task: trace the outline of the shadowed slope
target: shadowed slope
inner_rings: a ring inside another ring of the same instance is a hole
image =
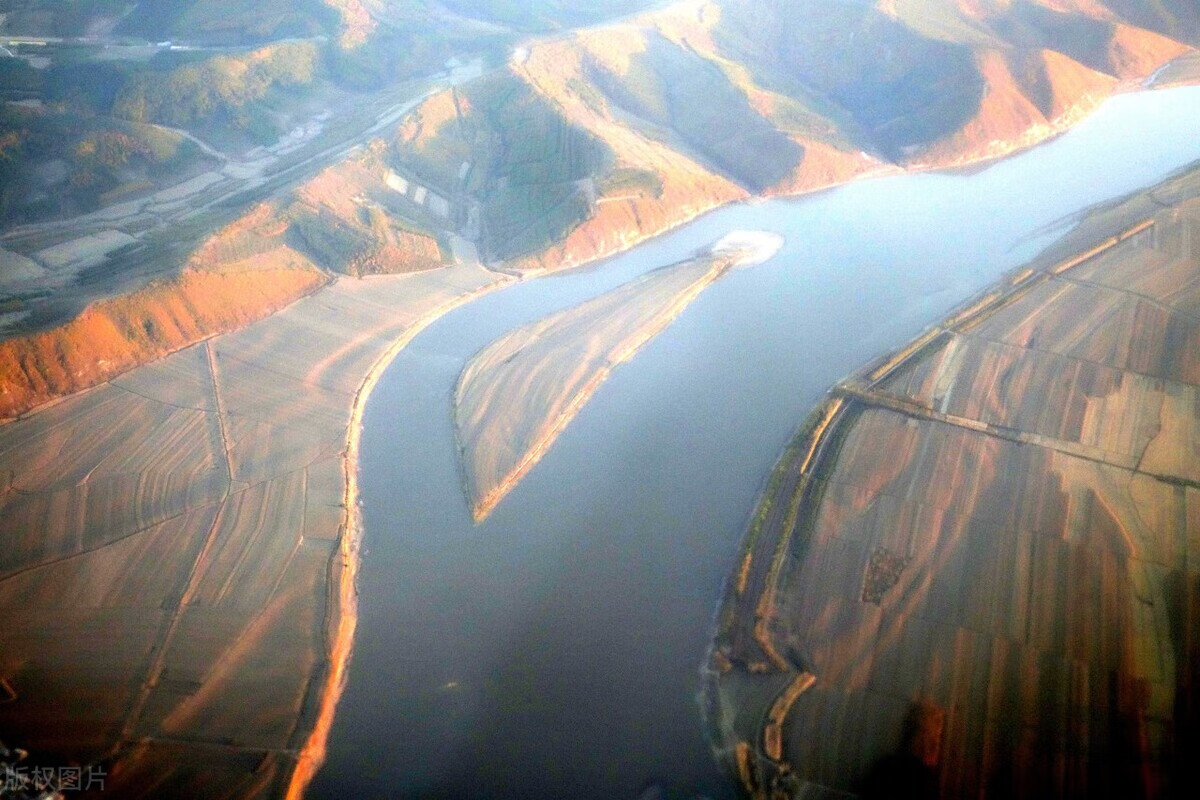
[[[924,0],[872,3],[828,0],[689,0],[611,24],[520,47],[505,69],[471,85],[428,100],[416,113],[395,144],[393,158],[460,203],[466,235],[478,239],[484,257],[521,270],[568,266],[608,254],[738,196],[809,191],[882,170],[943,167],[992,158],[1035,144],[1070,127],[1115,91],[1132,87],[1172,60],[1191,51],[1192,31],[1185,21],[1155,15],[1151,30],[1100,4],[982,4]]]

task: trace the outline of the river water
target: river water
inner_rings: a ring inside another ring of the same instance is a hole
[[[309,791],[311,797],[637,798],[653,786],[669,797],[733,798],[734,788],[710,758],[696,698],[714,611],[759,490],[794,428],[829,386],[871,358],[903,342],[1062,234],[1068,214],[1156,182],[1200,157],[1200,87],[1119,95],[1069,133],[1047,144],[971,173],[902,175],[859,182],[805,198],[729,206],[601,264],[513,285],[444,316],[418,336],[391,364],[366,406],[360,467],[366,550],[360,578],[360,614],[349,682],[334,723],[327,762]],[[453,436],[451,399],[458,374],[471,355],[504,333],[681,258],[737,229],[772,230],[787,238],[783,249],[766,264],[731,273],[706,291],[663,334],[614,372],[542,460],[481,525],[474,525],[463,493]]]

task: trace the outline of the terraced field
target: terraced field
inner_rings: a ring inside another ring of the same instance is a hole
[[[1200,268],[1200,173],[1194,172],[1114,206],[1095,210],[1078,229],[1030,266],[909,346],[843,382],[811,417],[780,461],[751,527],[741,568],[730,580],[708,679],[708,709],[719,751],[752,797],[827,791],[940,791],[942,796],[1185,796],[1198,785],[1193,753],[1200,718],[1197,622],[1200,618]]]
[[[0,427],[0,536],[6,543],[0,563],[0,677],[16,698],[0,705],[0,730],[20,732],[23,747],[57,763],[102,764],[108,773],[106,789],[123,797],[268,797],[300,789],[320,759],[354,629],[353,572],[358,560],[354,478],[360,405],[385,358],[440,313],[504,281],[475,267],[459,267],[411,275],[342,280],[259,323],[199,343]]]

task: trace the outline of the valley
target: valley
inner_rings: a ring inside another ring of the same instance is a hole
[[[1018,716],[937,716],[965,747],[1015,719],[1050,742],[1080,731],[1052,727],[1016,676],[1045,653],[1098,664],[1120,678],[1103,698],[1098,682],[1038,665],[1039,688],[1111,710],[1136,762],[1170,771],[1160,743],[1187,709],[1188,642],[1163,621],[1164,608],[1189,616],[1187,505],[1195,481],[1190,364],[1193,172],[1146,191],[1200,156],[1191,150],[1200,12],[1146,2],[686,0],[477,5],[449,0],[16,2],[0,16],[0,730],[44,763],[101,765],[119,797],[341,797],[346,788],[435,790],[490,779],[494,795],[635,796],[657,780],[681,795],[728,790],[708,763],[706,735],[694,710],[695,673],[729,564],[738,558],[708,679],[710,722],[725,766],[749,793],[835,783],[820,748],[830,729],[865,743],[851,761],[861,773],[888,745],[910,699],[977,712],[973,675],[994,675]],[[877,353],[913,335],[1005,270],[1035,259],[978,309],[840,386],[785,455],[738,556],[747,510],[788,433],[824,389]],[[996,558],[1020,572],[1035,546],[1054,547],[1057,572],[1022,573],[1031,597],[988,617],[992,595],[963,601],[969,608],[937,607],[940,575],[984,575]],[[836,727],[865,696],[862,652],[901,594],[910,605],[887,618],[891,681],[877,719],[881,735]],[[870,546],[831,544],[838,603],[798,576],[833,562],[807,546],[820,524],[880,532]],[[980,753],[998,764],[1032,742],[992,739],[974,750],[945,750],[943,780],[955,792],[980,781],[965,764]],[[706,249],[733,231],[764,231],[768,264],[733,269],[748,253]],[[888,511],[912,526],[940,513],[945,541],[884,536]],[[906,634],[946,623],[928,664],[904,661]],[[1066,632],[1055,613],[1103,614],[1120,630]],[[1034,587],[1086,582],[1094,606]],[[1109,776],[1070,762],[1072,781],[1056,791],[1096,785]],[[1022,531],[1004,553],[986,550],[987,531]],[[991,514],[1001,489],[1024,502],[1008,518]],[[793,630],[827,632],[819,660]],[[1014,775],[1015,786],[1042,789],[1049,769]],[[879,475],[869,458],[881,441],[897,456]],[[956,658],[976,672],[941,681]]]

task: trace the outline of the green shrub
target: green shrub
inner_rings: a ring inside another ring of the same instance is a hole
[[[316,74],[318,54],[316,45],[309,42],[291,42],[246,54],[216,56],[203,62],[181,66],[164,75],[156,72],[138,74],[120,91],[113,108],[114,115],[138,122],[150,122],[185,127],[221,119],[235,125],[259,124],[245,109],[251,104],[263,101],[272,91],[311,84]]]

